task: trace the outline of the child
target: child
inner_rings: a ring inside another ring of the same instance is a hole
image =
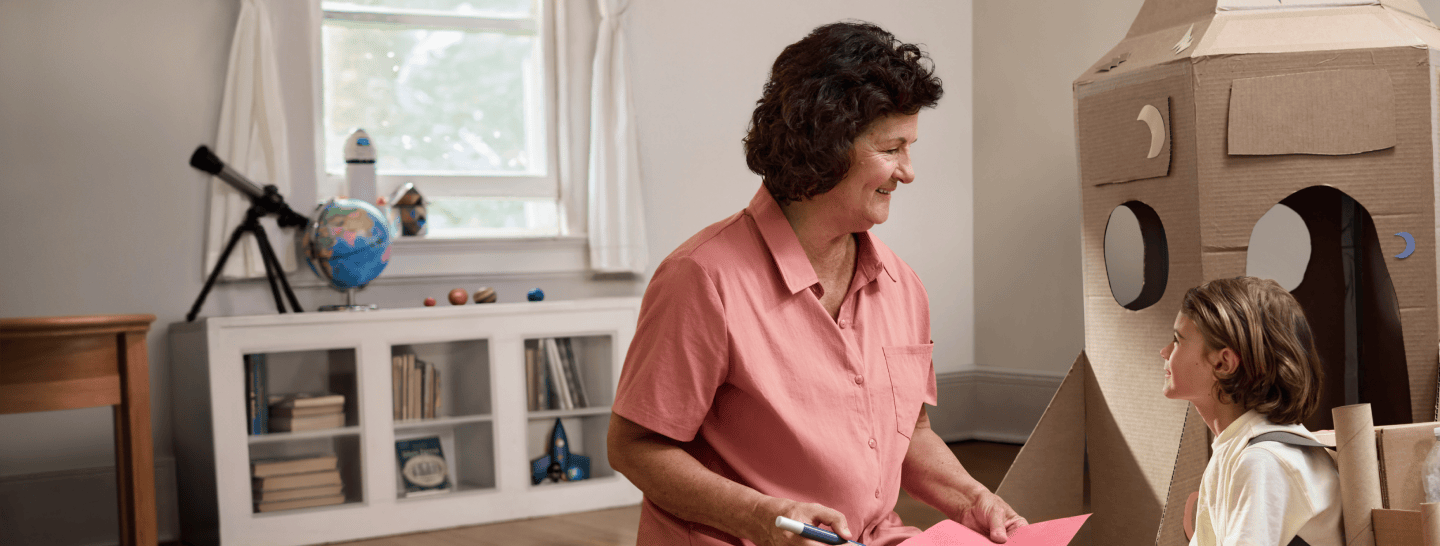
[[[1175,321],[1173,341],[1160,351],[1165,363],[1165,397],[1190,401],[1213,433],[1212,454],[1202,478],[1196,508],[1193,546],[1342,546],[1339,480],[1335,462],[1323,448],[1252,439],[1267,432],[1284,431],[1312,441],[1316,438],[1300,424],[1319,405],[1320,363],[1305,315],[1295,298],[1272,280],[1240,277],[1211,281],[1187,292]]]

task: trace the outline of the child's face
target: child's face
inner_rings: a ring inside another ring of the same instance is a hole
[[[1177,314],[1174,325],[1174,334],[1171,342],[1161,349],[1160,355],[1165,361],[1165,383],[1163,391],[1164,396],[1170,399],[1186,400],[1203,404],[1209,403],[1214,397],[1215,372],[1220,356],[1220,351],[1210,351],[1206,346],[1203,336],[1194,323],[1182,314]]]

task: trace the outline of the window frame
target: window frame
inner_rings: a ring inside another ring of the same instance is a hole
[[[442,238],[398,237],[392,245],[392,259],[386,271],[370,285],[377,286],[414,283],[418,279],[440,280],[492,276],[583,273],[590,270],[584,173],[575,171],[574,165],[585,165],[585,146],[572,143],[574,124],[588,118],[581,105],[570,105],[561,69],[573,80],[586,66],[568,66],[565,12],[564,0],[536,0],[544,11],[541,20],[549,35],[544,43],[548,85],[547,138],[553,143],[546,159],[556,183],[560,235],[535,237]],[[324,164],[322,53],[321,29],[324,22],[321,0],[309,0],[272,11],[272,21],[279,30],[277,43],[304,43],[310,54],[303,56],[280,56],[280,70],[288,112],[295,114],[290,119],[301,120],[288,127],[295,203],[320,203],[343,187],[343,176],[330,178]],[[388,181],[379,176],[379,195],[386,195],[402,182]],[[286,16],[303,15],[303,26],[288,23]],[[315,282],[298,281],[297,286],[323,285],[319,279],[307,279]],[[589,81],[574,83],[588,86]]]
[[[556,52],[555,18],[552,13],[552,2],[545,0],[531,0],[533,17],[515,18],[453,16],[379,9],[327,10],[321,5],[321,26],[332,20],[393,25],[397,27],[432,28],[510,32],[533,36],[540,53],[539,73],[530,75],[534,80],[528,84],[539,87],[544,98],[530,105],[542,111],[531,114],[541,120],[527,127],[529,149],[543,149],[544,158],[536,174],[494,175],[452,174],[377,173],[377,195],[388,196],[409,182],[430,197],[544,199],[554,203],[558,218],[563,218],[559,132],[563,129],[557,116],[559,68]],[[344,174],[325,171],[326,161],[322,154],[319,162],[330,195],[346,194]],[[322,125],[317,128],[320,155],[325,152],[323,88],[316,88],[320,99]],[[518,237],[500,235],[478,236],[453,235],[442,239],[499,239],[512,240]],[[557,220],[557,236],[566,236],[565,222]],[[320,55],[322,72],[324,55],[322,41]]]

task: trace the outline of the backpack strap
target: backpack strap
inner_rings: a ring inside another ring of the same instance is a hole
[[[1322,447],[1333,451],[1336,448],[1329,446],[1293,432],[1283,431],[1274,431],[1258,435],[1250,439],[1246,446],[1252,446],[1260,442],[1269,441],[1273,441],[1300,447]]]
[[[1332,451],[1336,448],[1332,447],[1295,433],[1287,431],[1273,431],[1255,436],[1248,441],[1247,446],[1252,446],[1258,443],[1268,441],[1273,441],[1289,445],[1300,447],[1322,447]],[[1287,546],[1309,546],[1309,544],[1297,535],[1289,542]]]

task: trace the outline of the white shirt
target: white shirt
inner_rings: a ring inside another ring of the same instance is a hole
[[[1314,436],[1301,425],[1277,425],[1252,409],[1229,425],[1212,443],[1212,454],[1201,481],[1192,546],[1286,546],[1297,535],[1312,546],[1343,546],[1340,489],[1337,468],[1332,457],[1322,448],[1295,446],[1269,441],[1247,446],[1249,439],[1264,433],[1276,431],[1293,432],[1314,440]]]

